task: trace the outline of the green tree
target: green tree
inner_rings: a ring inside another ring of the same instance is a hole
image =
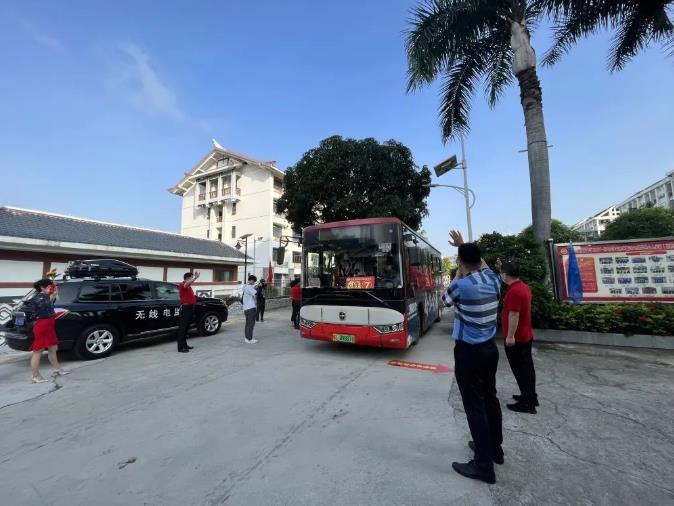
[[[425,166],[420,169],[415,165],[410,150],[401,143],[391,140],[381,143],[372,138],[358,140],[332,136],[320,142],[319,146],[309,151],[293,166],[286,171],[283,195],[278,199],[277,210],[285,214],[295,232],[315,223],[381,216],[397,217],[416,230],[427,213],[426,199],[430,191],[430,171]]]
[[[469,129],[469,116],[472,96],[481,80],[485,82],[489,105],[494,107],[507,86],[516,78],[519,84],[527,141],[531,196],[533,235],[541,243],[550,236],[551,208],[548,145],[544,123],[541,86],[537,74],[535,53],[530,43],[530,33],[544,14],[540,7],[540,0],[423,0],[412,12],[406,43],[408,67],[408,93],[429,84],[437,78],[441,79],[440,120],[443,140],[466,134]]]
[[[601,237],[602,240],[614,240],[648,238],[657,238],[670,236],[674,236],[674,211],[662,208],[643,208],[623,214],[607,225],[605,230]]]
[[[451,260],[449,257],[443,257],[441,261],[442,263],[442,270],[443,274],[448,275],[450,275],[452,271],[453,267]]]
[[[559,220],[553,219],[551,221],[551,231],[550,236],[554,243],[583,242],[584,238],[583,234],[579,233],[563,223]],[[530,225],[523,230],[520,235],[533,241],[533,227]]]
[[[674,4],[674,0],[540,0],[541,6],[554,17],[556,22],[553,45],[544,58],[544,64],[555,64],[581,38],[607,28],[614,32],[609,54],[609,67],[611,71],[621,70],[629,60],[651,43],[660,43],[670,50],[670,54],[674,56],[674,25],[670,19],[671,9]]]

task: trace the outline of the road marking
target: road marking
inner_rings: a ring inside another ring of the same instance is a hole
[[[436,373],[446,373],[453,372],[453,369],[448,367],[441,364],[427,364],[408,361],[400,360],[392,360],[388,362],[388,365],[398,367],[410,368],[414,369],[423,370]]]

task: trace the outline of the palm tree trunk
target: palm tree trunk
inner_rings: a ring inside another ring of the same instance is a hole
[[[532,221],[534,238],[541,243],[545,241],[550,237],[551,221],[551,205],[548,146],[544,122],[541,87],[535,66],[519,72],[516,76],[519,82],[521,101],[524,114],[527,139],[528,160],[530,176]]]

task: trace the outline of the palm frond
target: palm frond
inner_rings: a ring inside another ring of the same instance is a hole
[[[496,5],[504,2],[497,0],[424,0],[411,11],[408,21],[410,27],[406,32],[406,45],[408,68],[407,93],[431,82],[446,69],[452,66],[455,59],[460,57],[465,47],[471,45],[496,24],[503,23]]]

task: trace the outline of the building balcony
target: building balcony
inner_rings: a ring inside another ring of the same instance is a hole
[[[200,202],[204,202],[206,199],[206,193],[199,193],[198,197],[198,201]]]
[[[228,197],[232,195],[232,189],[229,187],[223,187],[221,192],[223,197]],[[236,189],[235,187],[235,195],[240,196],[241,194],[241,189],[237,187]]]

